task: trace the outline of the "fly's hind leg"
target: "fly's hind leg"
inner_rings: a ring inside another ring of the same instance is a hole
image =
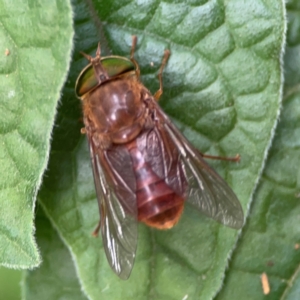
[[[170,50],[165,50],[163,58],[160,69],[159,70],[158,77],[160,86],[159,88],[154,95],[154,99],[155,98],[157,102],[161,96],[163,92],[162,74],[164,68],[167,62],[170,55]]]
[[[240,155],[238,154],[237,153],[235,157],[224,157],[209,155],[203,153],[199,151],[198,152],[203,158],[219,160],[228,161],[239,162],[240,160]]]

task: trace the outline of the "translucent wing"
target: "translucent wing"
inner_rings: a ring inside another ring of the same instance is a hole
[[[135,192],[135,183],[130,164],[130,160],[125,148],[121,147],[109,152],[97,150],[91,138],[90,141],[90,150],[95,184],[99,206],[100,214],[100,225],[104,249],[109,263],[114,272],[122,279],[127,279],[129,276],[133,267],[136,252],[138,231],[137,230],[137,210]],[[122,172],[126,174],[127,181],[122,176]]]
[[[157,114],[164,119],[164,128],[169,133],[180,152],[182,161],[184,165],[185,172],[188,183],[188,194],[187,201],[189,202],[200,211],[219,222],[227,226],[237,229],[242,228],[244,221],[243,211],[239,201],[233,191],[227,184],[203,159],[201,155],[178,130],[171,122],[165,114],[158,108]]]

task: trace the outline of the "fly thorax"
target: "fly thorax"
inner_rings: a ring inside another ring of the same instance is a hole
[[[128,79],[115,79],[105,83],[91,93],[89,99],[89,104],[94,121],[97,123],[96,127],[107,134],[109,134],[113,143],[125,143],[135,138],[143,128],[147,114],[147,110],[143,100],[143,87],[139,82]]]

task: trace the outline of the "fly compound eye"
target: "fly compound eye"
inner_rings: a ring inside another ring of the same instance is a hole
[[[96,61],[92,61],[80,74],[77,79],[76,86],[76,94],[79,98],[91,91],[100,85],[105,81],[108,81],[122,75],[135,71],[135,65],[128,59],[124,57],[111,56],[101,58],[100,63]]]

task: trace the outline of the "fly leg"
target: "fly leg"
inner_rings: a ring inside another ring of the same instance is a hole
[[[130,53],[130,59],[133,64],[134,64],[135,68],[135,72],[138,79],[140,78],[140,71],[139,66],[137,62],[134,57],[134,54],[137,42],[137,36],[132,36],[132,45]]]
[[[204,158],[212,159],[221,160],[228,161],[239,162],[240,160],[240,155],[238,154],[234,157],[225,157],[215,156],[209,155],[202,153],[199,151],[197,152]]]
[[[162,74],[164,68],[167,62],[170,55],[170,50],[165,50],[163,58],[160,69],[158,75],[159,82],[160,86],[159,88],[154,95],[155,100],[158,101],[161,96],[163,92]]]
[[[158,75],[159,82],[160,86],[159,90],[154,94],[154,98],[155,98],[157,102],[161,96],[163,92],[162,73],[165,66],[170,55],[170,50],[165,50],[163,58],[160,69]],[[130,59],[133,64],[134,64],[135,68],[136,75],[139,80],[140,77],[140,71],[139,66],[137,62],[134,57],[134,54],[137,42],[137,36],[132,36],[132,45],[130,53]]]
[[[94,231],[93,230],[92,236],[97,237],[99,233],[101,226],[101,220],[100,220],[97,226]]]

